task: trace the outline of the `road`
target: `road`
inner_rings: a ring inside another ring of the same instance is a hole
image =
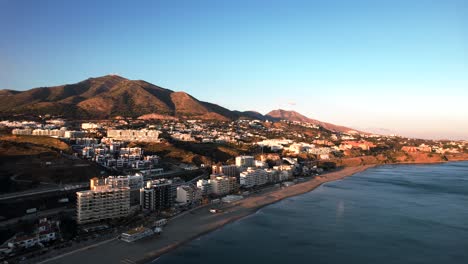
[[[85,188],[85,187],[89,186],[89,183],[82,183],[80,184],[72,185],[72,187],[58,187],[50,188],[39,190],[32,190],[21,192],[17,192],[9,194],[5,194],[0,196],[0,201],[14,199],[22,198],[41,194],[64,191],[69,191],[75,189]]]
[[[72,213],[73,212],[77,210],[73,208],[60,207],[62,208],[49,209],[51,210],[38,211],[37,213],[27,214],[20,217],[10,219],[3,221],[0,222],[0,227],[4,227],[9,226],[13,224],[15,224],[20,221],[29,220],[33,220],[46,217],[53,216],[57,215],[62,212]]]

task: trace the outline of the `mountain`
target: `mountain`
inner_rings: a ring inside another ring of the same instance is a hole
[[[297,112],[280,109],[271,111],[265,115],[269,120],[276,120],[274,121],[283,120],[294,121],[308,123],[318,125],[324,127],[324,128],[332,131],[349,133],[354,131],[357,132],[357,130],[350,128],[329,123],[309,118]]]
[[[311,119],[293,111],[279,110],[272,111],[265,116],[255,111],[232,111],[216,104],[201,101],[184,92],[177,92],[140,80],[130,80],[117,75],[107,75],[102,77],[92,78],[76,83],[52,87],[41,87],[24,91],[0,90],[0,115],[5,116],[15,114],[42,114],[59,115],[67,118],[84,119],[102,119],[120,116],[148,119],[154,118],[161,119],[187,118],[196,119],[225,120],[247,119],[272,120],[285,120],[306,122],[318,125],[330,130],[344,132],[352,131],[353,129]]]
[[[185,92],[175,92],[141,80],[131,80],[115,75],[109,75],[101,77],[88,79],[78,83],[51,87],[42,87],[20,92],[18,91],[0,90],[0,113],[5,114],[45,114],[60,115],[73,118],[107,118],[118,116],[138,117],[143,115],[154,114],[161,116],[171,116],[189,118],[228,120],[238,117],[236,113],[217,105],[200,101]]]

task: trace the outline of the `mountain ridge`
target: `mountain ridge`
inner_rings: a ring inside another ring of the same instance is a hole
[[[301,122],[308,123],[321,126],[328,130],[342,132],[349,132],[354,131],[358,132],[358,130],[344,126],[338,125],[309,118],[297,112],[292,110],[277,109],[269,112],[265,116],[270,118],[274,120],[284,120]]]
[[[132,80],[116,75],[106,75],[104,76],[91,78],[75,83],[49,87],[40,87],[22,91],[8,90],[10,89],[0,90],[0,111],[1,115],[16,114],[47,114],[63,116],[69,118],[94,119],[111,118],[117,116],[152,118],[162,118],[166,116],[170,118],[180,118],[209,119],[226,121],[239,119],[280,120],[298,121],[316,124],[333,131],[347,132],[353,129],[324,122],[309,118],[294,111],[289,111],[280,109],[272,111],[265,115],[254,111],[233,111],[213,103],[201,101],[186,92],[166,89],[142,80]]]

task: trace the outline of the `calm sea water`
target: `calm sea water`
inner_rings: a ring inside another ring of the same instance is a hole
[[[158,259],[155,263],[201,263],[205,264],[234,263],[374,263],[384,264],[389,263],[468,263],[468,162],[459,162],[436,165],[408,165],[384,166],[372,169],[340,181],[328,183],[307,194],[287,199],[262,209],[255,214],[193,241]]]

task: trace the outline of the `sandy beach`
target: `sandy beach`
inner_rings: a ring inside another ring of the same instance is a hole
[[[163,233],[159,236],[155,236],[143,239],[132,243],[128,243],[115,239],[107,241],[55,257],[40,263],[65,263],[69,264],[98,263],[102,264],[111,263],[147,263],[177,247],[196,238],[219,228],[229,223],[247,216],[255,212],[264,206],[274,203],[286,198],[302,194],[312,190],[324,183],[341,179],[363,171],[375,165],[366,165],[368,166],[347,167],[340,170],[321,175],[313,179],[282,189],[277,188],[260,194],[253,195],[236,203],[223,205],[223,212],[216,214],[209,213],[208,207],[199,208],[171,220],[165,228]]]

